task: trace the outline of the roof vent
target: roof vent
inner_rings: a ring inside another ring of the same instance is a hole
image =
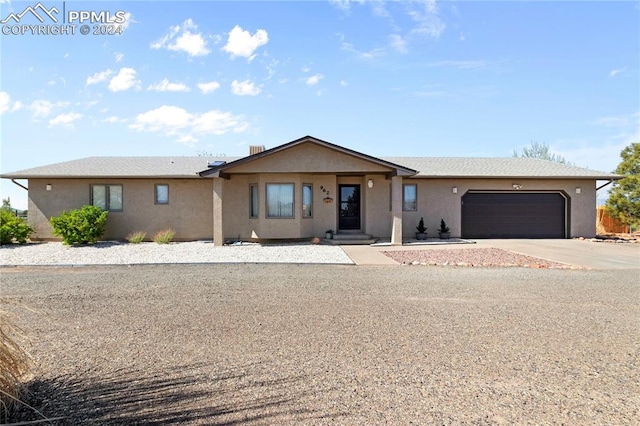
[[[226,164],[226,161],[212,161],[214,162],[209,162],[207,163],[207,167],[210,168],[217,167]]]
[[[249,147],[249,155],[253,155],[265,151],[265,146],[263,145],[253,145]]]

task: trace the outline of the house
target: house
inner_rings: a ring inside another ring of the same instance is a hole
[[[176,240],[213,240],[216,245],[228,240],[306,239],[324,235],[329,228],[340,233],[360,233],[390,239],[394,245],[414,236],[416,224],[423,216],[431,236],[436,236],[441,217],[450,225],[452,237],[475,238],[550,238],[593,237],[596,231],[596,181],[612,182],[622,176],[533,158],[449,158],[403,157],[378,158],[312,137],[307,136],[273,148],[251,147],[250,155],[242,158],[168,157],[93,157],[43,166],[1,175],[8,179],[28,179],[28,215],[37,239],[48,240],[53,238],[48,218],[90,203],[110,211],[105,239],[122,239],[132,231],[143,230],[149,235],[166,228],[174,229]]]

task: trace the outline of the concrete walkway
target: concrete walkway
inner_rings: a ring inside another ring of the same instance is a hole
[[[530,240],[514,239],[492,240],[476,240],[471,244],[405,245],[401,246],[341,246],[345,253],[353,260],[356,265],[399,265],[381,252],[387,251],[410,250],[429,250],[483,248],[497,248],[521,254],[558,262],[594,269],[630,269],[640,271],[640,244],[625,243],[595,242],[587,240],[562,240],[558,239],[548,240]]]

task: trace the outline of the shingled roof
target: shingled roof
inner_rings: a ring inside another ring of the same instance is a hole
[[[209,163],[213,163],[217,161],[235,161],[238,157],[154,157],[110,157],[91,157],[22,170],[0,175],[5,178],[21,179],[34,178],[95,178],[99,177],[116,178],[146,178],[151,177],[174,178],[201,178],[197,173],[207,168]]]
[[[382,157],[381,160],[419,171],[412,178],[524,178],[552,179],[563,178],[609,180],[622,178],[618,175],[534,158],[513,157],[503,158],[475,157]],[[168,178],[199,178],[198,173],[208,169],[208,164],[218,161],[232,162],[243,157],[178,157],[90,157],[2,174],[1,177],[16,179],[43,178],[147,178],[155,177]]]
[[[622,178],[621,176],[613,174],[536,158],[520,157],[415,157],[384,157],[385,160],[403,165],[419,171],[414,177],[449,178],[447,177],[464,178],[536,178],[540,179],[547,178],[555,179],[560,178],[595,179],[609,180]]]

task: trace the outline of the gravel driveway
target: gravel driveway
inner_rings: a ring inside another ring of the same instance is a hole
[[[67,416],[53,424],[411,424],[634,424],[640,416],[640,332],[638,326],[640,302],[637,274],[626,271],[558,270],[514,268],[419,268],[254,264],[61,268],[12,268],[2,270],[3,299],[24,304],[33,310],[4,306],[19,314],[19,323],[31,338],[27,345],[38,365],[26,401],[50,417]],[[24,409],[11,420],[22,421],[39,418]]]

